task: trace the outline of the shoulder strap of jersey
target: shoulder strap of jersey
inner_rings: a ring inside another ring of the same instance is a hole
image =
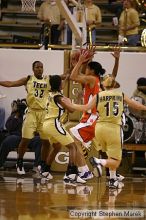
[[[59,94],[58,94],[54,96],[54,100],[55,104],[59,103],[60,105],[59,101],[62,96],[63,98],[63,95]]]
[[[32,75],[28,75],[27,78],[27,83],[32,77]]]

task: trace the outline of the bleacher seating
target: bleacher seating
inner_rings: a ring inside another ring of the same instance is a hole
[[[6,5],[5,3],[1,9],[1,13],[0,30],[0,43],[13,43],[32,44],[39,44],[39,40],[41,24],[37,18],[37,12],[22,12],[21,9],[21,1],[15,0],[8,0]],[[41,1],[37,1],[36,4],[36,9],[41,3]]]
[[[1,10],[0,11],[0,43],[11,43],[34,44],[39,44],[40,42],[40,34],[41,24],[38,18],[37,17],[37,12],[42,2],[41,0],[37,0],[36,3],[36,11],[34,12],[22,12],[21,9],[22,5],[20,0],[1,0],[0,3]],[[108,0],[97,0],[99,1],[94,1],[100,8],[102,12],[102,22],[101,26],[97,27],[97,37],[96,41],[97,45],[102,46],[113,45],[117,43],[118,35],[118,27],[113,26],[113,24],[112,20],[115,15],[109,10]],[[142,14],[141,16],[141,21],[140,34],[145,27],[145,23],[146,23],[145,19]]]

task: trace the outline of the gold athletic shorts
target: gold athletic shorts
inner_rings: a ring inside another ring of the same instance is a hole
[[[120,125],[112,124],[113,123],[102,122],[98,123],[97,121],[95,128],[95,141],[96,139],[94,146],[98,151],[101,150],[106,153],[109,158],[113,158],[119,160],[121,160],[122,156],[122,131]]]
[[[65,146],[69,144],[74,142],[74,140],[64,127],[58,119],[47,119],[44,121],[43,128],[43,132],[45,136],[47,136],[51,144],[59,142],[61,144]]]

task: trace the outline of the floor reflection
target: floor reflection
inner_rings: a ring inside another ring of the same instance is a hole
[[[146,178],[134,178],[130,177],[125,178],[124,183],[124,187],[121,189],[110,189],[108,188],[106,179],[104,177],[99,179],[93,178],[92,180],[88,181],[86,185],[79,185],[76,187],[68,187],[64,185],[62,180],[63,174],[58,175],[54,175],[54,179],[50,181],[45,180],[40,178],[36,175],[32,175],[22,178],[16,178],[18,177],[7,172],[0,176],[0,220],[32,220],[64,219],[68,219],[72,216],[69,216],[72,210],[118,210],[133,209],[131,210],[141,209],[146,211]],[[108,219],[110,218],[102,217],[102,219]],[[87,219],[92,219],[88,216],[86,216]],[[135,219],[146,219],[146,218],[137,218]],[[75,219],[79,219],[77,215]],[[118,217],[114,219],[121,219]]]

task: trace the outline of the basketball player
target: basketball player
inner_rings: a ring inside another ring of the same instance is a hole
[[[85,74],[80,74],[80,70],[82,65],[86,62],[87,57],[86,52],[87,54],[87,51],[83,51],[80,56],[78,61],[73,70],[70,76],[70,79],[74,81],[82,84],[84,89],[83,103],[86,104],[92,99],[94,95],[98,93],[100,89],[100,78],[104,75],[105,71],[100,63],[93,61],[88,62],[88,63],[85,70]],[[90,148],[92,141],[95,136],[95,125],[98,118],[96,107],[92,108],[94,109],[88,111],[84,111],[79,124],[69,130],[74,137],[75,141],[79,141],[82,145],[88,149]],[[82,179],[88,179],[92,178],[92,174],[86,164],[86,161],[83,161],[82,166],[80,164],[79,168],[80,174]],[[113,52],[112,54],[115,59],[115,63],[112,74],[115,78],[116,77],[118,69],[120,53],[120,48],[115,46],[114,50],[114,54]],[[79,163],[80,163],[80,158],[77,158]]]
[[[62,145],[66,146],[69,150],[69,164],[64,179],[64,183],[66,184],[73,185],[77,183],[85,183],[86,181],[82,179],[78,176],[78,170],[76,164],[76,160],[77,148],[75,144],[74,140],[64,127],[62,126],[61,121],[61,117],[65,111],[66,108],[69,112],[72,112],[72,108],[69,108],[68,105],[64,104],[62,100],[63,96],[61,92],[62,88],[62,81],[60,76],[58,75],[52,75],[54,76],[50,76],[50,81],[51,91],[49,94],[49,104],[47,109],[47,113],[44,120],[43,127],[43,131],[44,135],[48,137],[51,143],[58,143],[58,142]],[[48,162],[48,169],[46,166],[44,171],[43,169],[41,174],[47,178],[47,172],[48,172],[48,176],[52,175],[49,172],[50,172],[49,161]]]
[[[23,157],[26,151],[28,144],[33,137],[35,132],[38,132],[42,141],[42,150],[41,154],[42,162],[42,167],[44,163],[45,165],[46,155],[48,155],[49,144],[48,137],[45,137],[42,132],[42,128],[44,117],[46,113],[46,108],[48,100],[48,96],[50,87],[49,82],[49,76],[43,76],[43,63],[39,61],[35,61],[32,65],[32,70],[33,68],[34,75],[30,75],[28,76],[15,81],[0,81],[0,85],[6,87],[14,87],[25,86],[27,93],[26,101],[27,101],[28,110],[23,124],[22,131],[22,138],[18,148],[18,155],[16,167],[17,167],[17,173],[20,175],[24,175],[25,171],[23,165]],[[56,154],[60,151],[61,146],[57,145],[52,152],[51,158],[55,158]]]
[[[70,100],[66,99],[67,105],[70,102],[70,107],[77,110],[81,111],[85,110],[86,112],[96,106],[97,110],[99,113],[99,117],[96,124],[95,129],[95,137],[97,142],[100,149],[107,153],[108,159],[98,159],[95,157],[90,157],[90,162],[94,168],[94,173],[97,177],[102,175],[102,167],[107,167],[114,172],[110,172],[109,187],[112,188],[120,188],[123,186],[122,183],[117,180],[116,174],[116,170],[119,166],[121,162],[122,154],[122,135],[121,131],[123,108],[123,103],[126,102],[129,106],[138,110],[146,110],[146,106],[143,105],[133,100],[132,100],[120,91],[116,89],[112,89],[119,85],[111,75],[107,75],[104,79],[102,85],[107,90],[102,91],[98,94],[94,96],[90,103],[83,105],[71,104]]]

